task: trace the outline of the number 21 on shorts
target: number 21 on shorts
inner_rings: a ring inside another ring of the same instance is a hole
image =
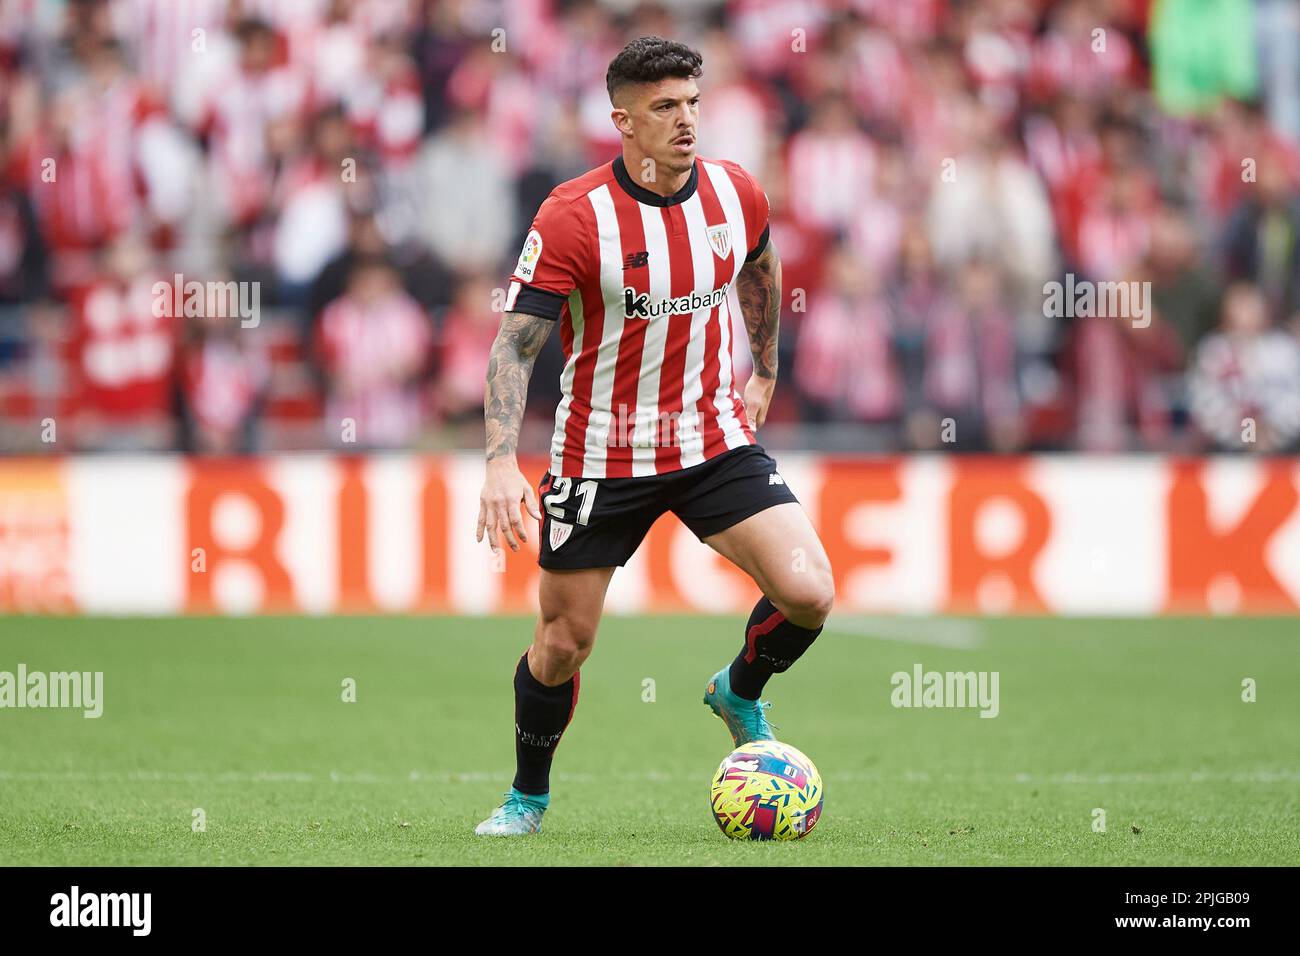
[[[583,480],[574,488],[573,479],[568,477],[554,477],[552,485],[552,490],[542,498],[546,512],[555,519],[562,520],[566,517],[561,507],[569,498],[571,493],[575,492],[581,500],[576,520],[578,524],[587,525],[592,511],[599,482],[592,479]]]

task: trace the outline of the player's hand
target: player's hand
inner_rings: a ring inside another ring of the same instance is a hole
[[[754,373],[749,379],[744,390],[744,397],[746,413],[752,430],[756,430],[764,424],[775,386],[777,380],[762,377]]]
[[[520,507],[521,500],[534,519],[541,521],[541,516],[535,491],[519,469],[515,458],[499,458],[488,462],[485,479],[481,492],[475,541],[482,541],[486,533],[489,546],[495,555],[500,549],[498,534],[503,535],[512,551],[519,551],[519,541],[528,541]]]

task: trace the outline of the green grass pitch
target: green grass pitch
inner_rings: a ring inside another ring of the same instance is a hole
[[[497,804],[513,773],[511,675],[533,627],[527,618],[0,619],[0,669],[104,671],[104,714],[97,720],[69,710],[0,709],[0,865],[472,864],[888,864],[1283,865],[1300,859],[1300,622],[1294,619],[1059,620],[1049,619],[856,619],[836,615],[806,658],[767,687],[778,735],[814,759],[825,779],[825,815],[808,839],[790,844],[730,843],[708,813],[709,778],[731,745],[724,727],[701,703],[703,685],[741,646],[738,617],[608,617],[582,676],[581,700],[557,756],[544,832],[524,839],[475,838],[471,828]],[[1000,715],[984,720],[974,710],[895,709],[890,702],[893,672],[926,669],[1000,673]],[[1242,702],[1242,679],[1257,681],[1257,702]],[[357,701],[342,701],[344,679],[355,679]],[[1094,808],[1105,811],[1106,832],[1094,832]],[[206,831],[192,829],[196,808],[206,815]]]

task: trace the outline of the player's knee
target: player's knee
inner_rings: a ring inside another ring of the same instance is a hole
[[[543,621],[537,644],[547,658],[548,670],[576,671],[590,654],[595,638],[595,625],[567,615],[560,614]]]
[[[782,608],[786,618],[798,626],[811,629],[821,627],[830,614],[834,600],[834,586],[831,574],[827,571],[802,575],[786,587],[776,603]]]

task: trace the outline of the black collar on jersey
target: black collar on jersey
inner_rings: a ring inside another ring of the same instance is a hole
[[[699,170],[698,161],[694,163],[686,184],[677,192],[669,196],[661,195],[645,188],[636,182],[628,172],[622,156],[617,156],[612,163],[613,173],[619,184],[631,197],[644,204],[663,207],[673,206],[684,202],[694,195],[698,186]]]

